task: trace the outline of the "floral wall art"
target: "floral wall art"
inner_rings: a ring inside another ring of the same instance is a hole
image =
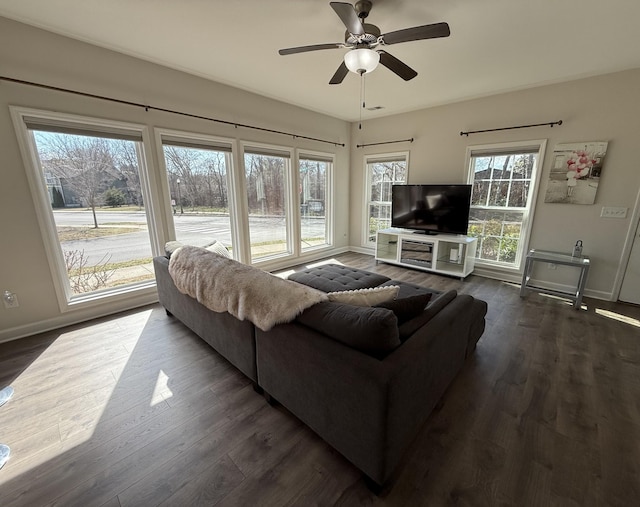
[[[583,142],[580,143],[557,144],[554,150],[552,161],[553,166],[550,171],[545,198],[546,203],[594,204],[597,190],[607,149],[608,142]]]

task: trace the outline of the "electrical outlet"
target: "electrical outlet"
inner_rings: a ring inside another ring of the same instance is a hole
[[[12,308],[17,308],[19,307],[19,303],[18,299],[17,294],[11,292],[7,290],[5,290],[3,294],[3,301],[5,308],[9,309]]]
[[[603,206],[601,212],[601,217],[612,218],[620,218],[624,219],[627,215],[627,209],[629,208],[623,207],[611,207]]]

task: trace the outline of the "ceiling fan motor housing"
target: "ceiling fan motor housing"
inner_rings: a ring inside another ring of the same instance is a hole
[[[364,33],[360,35],[352,35],[349,31],[345,31],[345,43],[351,45],[365,44],[368,45],[376,43],[381,34],[380,29],[376,26],[371,24],[363,23]]]

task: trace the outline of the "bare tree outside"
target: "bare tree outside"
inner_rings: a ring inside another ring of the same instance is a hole
[[[131,142],[112,142],[112,151],[115,163],[114,168],[123,187],[121,190],[125,193],[128,201],[127,204],[133,204],[140,207],[144,204],[143,199],[138,164],[138,156],[135,144]]]
[[[91,209],[95,228],[99,227],[95,209],[101,203],[100,198],[106,181],[114,170],[114,157],[108,140],[100,138],[62,134],[38,133],[37,137],[38,145],[46,156],[42,161],[45,170],[49,171],[66,184],[81,200],[84,205]]]
[[[208,208],[201,211],[221,211],[228,212],[228,199],[226,179],[226,158],[223,152],[207,149],[190,148],[167,145],[163,145],[164,152],[170,184],[175,201],[182,200],[177,203],[188,207],[193,211],[199,208]],[[179,179],[180,191],[178,196],[177,184]]]
[[[287,213],[285,209],[286,197],[285,181],[288,158],[282,156],[252,153],[247,152],[244,157],[245,169],[246,194],[249,211],[249,227],[252,259],[287,253],[290,248],[287,236]],[[270,232],[266,235],[260,230],[266,226]]]

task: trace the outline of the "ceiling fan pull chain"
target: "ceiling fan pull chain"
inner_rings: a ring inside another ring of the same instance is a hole
[[[360,75],[361,79],[360,94],[360,101],[361,105],[359,113],[359,130],[363,129],[362,128],[362,112],[365,107],[365,72],[361,72]]]

